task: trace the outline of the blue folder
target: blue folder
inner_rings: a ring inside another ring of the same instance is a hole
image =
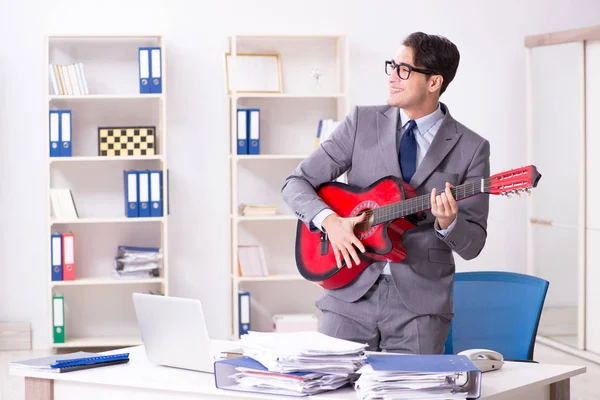
[[[391,354],[371,354],[367,356],[367,361],[375,371],[400,372],[437,373],[465,373],[467,377],[467,382],[463,388],[467,393],[468,399],[475,399],[480,397],[481,393],[481,377],[482,371],[478,369],[470,359],[464,355],[435,355],[431,354],[419,355]]]
[[[102,356],[82,357],[56,360],[49,366],[52,368],[61,368],[88,365],[100,364],[114,361],[125,360],[129,358],[129,353],[124,353],[120,354]]]
[[[215,387],[222,389],[236,391],[260,393],[265,394],[275,394],[287,396],[298,397],[309,396],[305,393],[283,393],[276,389],[270,390],[265,388],[243,387],[238,386],[235,380],[231,376],[237,372],[236,367],[243,367],[259,371],[268,372],[268,369],[260,362],[248,356],[242,356],[229,359],[219,360],[214,363]],[[276,373],[281,376],[300,377],[305,375],[309,372],[295,372],[291,373]]]
[[[461,372],[480,371],[467,356],[461,355],[441,355],[427,354],[423,355],[385,354],[371,354],[367,356],[367,361],[375,371],[395,371],[418,372],[436,373],[453,372]]]

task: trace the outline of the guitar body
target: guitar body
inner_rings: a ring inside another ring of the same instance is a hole
[[[355,234],[365,247],[366,252],[362,253],[357,249],[361,262],[358,266],[353,264],[351,269],[346,267],[342,257],[342,269],[338,268],[333,250],[330,243],[321,231],[311,232],[302,221],[298,221],[296,239],[296,262],[299,272],[305,279],[316,282],[325,289],[338,289],[353,281],[371,264],[378,261],[401,262],[406,256],[406,251],[402,245],[402,234],[417,225],[404,218],[400,218],[393,221],[373,226],[367,223],[355,226]],[[397,178],[389,176],[381,179],[366,188],[356,188],[345,184],[333,182],[322,185],[317,191],[320,198],[334,211],[341,217],[352,217],[357,216],[361,213],[417,196],[415,190],[407,184]]]

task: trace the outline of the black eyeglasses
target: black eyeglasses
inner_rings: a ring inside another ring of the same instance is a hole
[[[411,65],[404,63],[397,64],[392,60],[386,60],[385,63],[385,71],[388,76],[391,75],[392,71],[395,69],[400,79],[405,80],[409,79],[412,71],[418,72],[427,75],[439,75],[439,73],[430,70],[417,68]]]

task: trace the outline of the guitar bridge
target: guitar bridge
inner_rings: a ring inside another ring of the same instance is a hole
[[[328,252],[328,244],[329,244],[328,240],[328,236],[326,232],[321,232],[320,237],[320,255],[323,256],[327,254]]]

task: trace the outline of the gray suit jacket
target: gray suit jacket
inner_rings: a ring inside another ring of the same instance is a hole
[[[387,106],[356,107],[324,143],[307,158],[303,160],[287,179],[282,189],[283,199],[301,220],[313,231],[317,228],[311,222],[315,216],[328,206],[316,195],[315,188],[336,178],[347,171],[348,185],[364,187],[385,176],[392,175],[401,178],[396,137],[399,109]],[[489,200],[487,193],[458,201],[459,209],[455,226],[444,239],[434,228],[435,219],[428,210],[426,220],[421,221],[417,227],[404,233],[402,240],[408,256],[402,263],[392,263],[390,267],[393,278],[403,301],[408,309],[418,314],[453,314],[452,290],[455,268],[453,250],[464,259],[474,259],[485,245]],[[411,180],[410,185],[416,189],[418,195],[429,194],[434,187],[439,190],[444,188],[445,181],[457,186],[469,181],[490,177],[489,163],[490,149],[489,142],[452,118],[446,106],[442,102],[441,107],[446,115],[430,147]],[[352,284],[338,290],[326,290],[327,294],[349,302],[355,301],[362,297],[374,283],[385,266],[383,262],[371,264]]]

